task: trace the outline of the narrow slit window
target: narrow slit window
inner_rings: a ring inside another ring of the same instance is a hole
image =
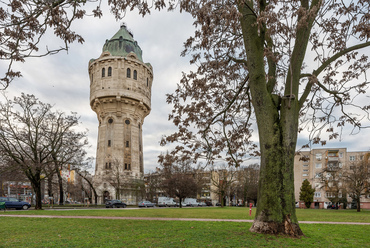
[[[134,70],[133,75],[134,80],[137,80],[137,72],[138,71]]]
[[[108,140],[108,147],[111,147],[111,140]]]
[[[102,77],[105,77],[105,68],[102,68]]]
[[[108,77],[112,76],[112,67],[108,67]]]
[[[126,147],[129,147],[129,141],[126,141]]]
[[[131,78],[131,69],[129,68],[127,68],[127,78]]]

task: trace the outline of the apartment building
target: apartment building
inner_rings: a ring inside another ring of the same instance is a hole
[[[351,170],[355,166],[361,161],[369,159],[370,153],[361,151],[355,152],[348,152],[346,148],[331,148],[327,149],[313,149],[309,151],[300,152],[300,154],[295,156],[294,168],[295,188],[295,197],[298,205],[301,209],[305,207],[303,202],[299,202],[299,198],[300,188],[304,180],[308,180],[315,189],[314,200],[310,208],[325,208],[335,199],[346,199],[348,204],[342,203],[339,207],[344,208],[351,207],[352,200],[348,194],[345,186],[341,177],[343,172]],[[370,209],[370,192],[363,192],[367,194],[361,197],[361,208],[366,209]]]

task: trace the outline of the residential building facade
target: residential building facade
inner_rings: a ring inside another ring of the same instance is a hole
[[[352,201],[342,177],[343,173],[351,170],[353,166],[357,166],[360,161],[369,160],[369,152],[364,152],[360,151],[356,152],[350,152],[345,148],[330,148],[328,149],[313,149],[309,151],[303,151],[298,155],[295,156],[294,168],[295,190],[295,196],[297,204],[300,208],[304,208],[304,203],[299,201],[300,189],[304,180],[308,180],[315,190],[313,203],[310,208],[325,209],[333,200],[341,202],[340,207],[345,208],[351,207]],[[370,209],[370,192],[364,192],[364,196],[361,199],[361,208],[366,209]]]

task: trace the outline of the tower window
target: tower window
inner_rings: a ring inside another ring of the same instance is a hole
[[[111,140],[108,140],[108,147],[111,147]]]
[[[147,88],[149,85],[149,81],[147,77]]]
[[[129,169],[128,168],[128,164],[126,162],[125,164],[125,170]]]
[[[108,120],[109,125],[110,124],[113,123],[113,119],[111,118],[109,119]]]
[[[134,70],[133,75],[134,80],[137,80],[137,72],[138,71]]]
[[[112,67],[108,67],[108,76],[107,74],[108,77],[112,76]]]
[[[129,120],[125,120],[125,122],[128,126],[130,123],[130,121]]]
[[[131,166],[132,165],[128,164],[128,170],[131,170]]]
[[[111,162],[109,162],[109,169],[111,169]]]
[[[126,141],[126,147],[129,147],[129,141]]]
[[[129,68],[127,68],[127,78],[131,78],[131,69]]]
[[[102,77],[105,77],[105,68],[102,68]]]

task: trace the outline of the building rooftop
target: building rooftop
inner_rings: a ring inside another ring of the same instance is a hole
[[[134,40],[132,32],[131,32],[127,29],[126,25],[123,24],[118,31],[110,40],[106,40],[106,41],[103,47],[103,52],[108,51],[113,56],[120,56],[125,57],[131,52],[135,53],[138,58],[141,62],[143,62],[142,55],[142,51],[141,49],[135,40]]]

